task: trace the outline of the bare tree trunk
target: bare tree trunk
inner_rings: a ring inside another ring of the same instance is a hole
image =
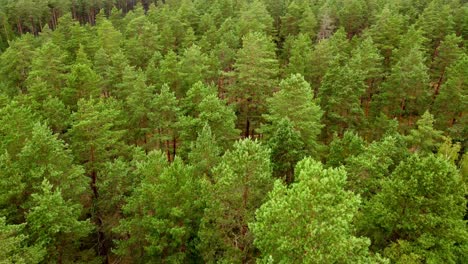
[[[23,34],[22,25],[20,20],[18,17],[17,22],[18,20],[17,25],[18,31],[20,34],[21,36]]]

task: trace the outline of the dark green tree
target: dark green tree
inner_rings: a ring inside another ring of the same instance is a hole
[[[261,114],[265,112],[266,100],[272,94],[277,82],[278,68],[278,62],[277,62],[273,44],[268,37],[263,34],[257,33],[249,33],[243,39],[243,47],[238,51],[235,65],[234,66],[238,83],[229,88],[229,93],[231,100],[235,101],[238,106],[240,116],[239,120],[244,128],[244,136],[247,137],[253,134],[254,129],[258,128],[261,118]]]
[[[466,221],[462,219],[465,213],[466,201],[464,197],[466,191],[461,181],[461,177],[453,164],[443,158],[432,155],[424,158],[414,155],[399,164],[390,177],[383,181],[381,192],[374,196],[364,209],[361,223],[362,233],[371,238],[374,250],[381,252],[396,263],[426,263],[433,262],[456,263],[462,261],[466,254],[466,245],[468,236],[466,228]]]

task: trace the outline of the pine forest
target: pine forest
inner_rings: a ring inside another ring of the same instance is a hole
[[[0,0],[0,264],[78,263],[103,264],[183,263],[260,264],[468,264],[468,2],[464,0]]]

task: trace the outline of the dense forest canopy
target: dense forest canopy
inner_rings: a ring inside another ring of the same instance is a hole
[[[468,263],[468,158],[467,151],[468,117],[468,4],[461,0],[39,0],[0,0],[0,263],[409,263]]]

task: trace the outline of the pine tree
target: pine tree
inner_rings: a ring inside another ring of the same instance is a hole
[[[342,165],[346,165],[348,158],[359,155],[364,152],[365,148],[365,141],[356,133],[351,130],[347,130],[342,137],[338,137],[336,133],[333,139],[329,145],[329,151],[327,159],[327,165],[333,167],[337,167]]]
[[[121,92],[121,84],[124,83],[124,76],[127,70],[131,68],[129,64],[128,60],[122,50],[118,50],[117,52],[113,53],[110,57],[110,65],[107,66],[105,70],[108,71],[108,78],[109,86],[107,89],[103,89],[105,93],[104,94],[108,97],[110,96],[119,97]]]
[[[208,56],[201,51],[200,47],[193,45],[186,49],[183,53],[181,57],[179,62],[178,73],[180,75],[181,83],[181,89],[176,91],[179,98],[186,94],[187,90],[194,84],[199,81],[205,81],[209,75],[208,62]]]
[[[32,61],[31,68],[26,81],[28,86],[32,86],[39,82],[46,84],[48,91],[48,95],[56,96],[60,96],[60,91],[65,85],[66,80],[65,75],[67,68],[65,63],[66,59],[66,53],[60,49],[60,47],[49,41],[41,46],[37,51]]]
[[[369,114],[371,101],[374,94],[379,91],[379,86],[383,77],[383,58],[374,44],[372,38],[366,37],[352,52],[352,56],[349,63],[351,69],[360,72],[360,75],[362,75],[366,86],[366,91],[360,99],[361,105],[364,109],[365,115],[368,116]]]
[[[432,111],[433,111],[436,117],[436,127],[443,129],[449,126],[448,130],[452,137],[458,139],[466,137],[467,133],[466,129],[468,120],[466,118],[467,101],[468,93],[466,88],[468,81],[468,71],[467,73],[468,65],[468,56],[462,55],[452,66],[447,69],[447,81],[441,86],[439,95],[436,97]]]
[[[28,236],[23,234],[25,226],[25,224],[17,225],[10,225],[6,223],[5,217],[0,217],[0,237],[2,242],[2,246],[0,250],[0,264],[19,263],[34,263],[32,264],[40,263],[44,258],[46,252],[40,245],[28,246],[27,244]]]
[[[193,164],[194,170],[195,175],[200,176],[204,175],[208,176],[212,181],[213,177],[211,170],[220,162],[221,156],[221,150],[216,139],[212,133],[210,128],[208,124],[205,125],[199,134],[195,142],[191,142],[190,151],[188,155],[188,160],[190,164]]]
[[[151,106],[154,98],[155,86],[146,86],[145,81],[146,81],[144,73],[141,71],[137,71],[131,87],[128,87],[128,95],[125,100],[125,108],[128,115],[128,129],[134,143],[143,147],[144,149],[149,150],[149,139],[153,125],[150,124],[149,111],[158,111]]]
[[[341,56],[337,56],[328,70],[321,84],[318,96],[321,106],[324,111],[324,118],[325,128],[324,135],[329,138],[334,131],[342,135],[346,129],[362,129],[364,113],[361,107],[360,99],[364,95],[365,91],[364,75],[358,70],[354,69],[349,65],[339,66]]]
[[[300,31],[300,24],[303,12],[302,6],[297,2],[299,1],[291,1],[289,4],[285,15],[281,17],[281,24],[280,35],[284,38],[288,37],[289,35],[293,36],[297,35]]]
[[[308,158],[301,161],[296,168],[296,177],[298,182],[292,184],[289,188],[279,182],[276,183],[267,200],[256,212],[256,221],[249,224],[255,236],[255,245],[259,247],[263,259],[267,262],[277,261],[283,263],[352,263],[361,262],[386,263],[381,259],[371,257],[367,248],[371,242],[366,238],[361,238],[354,236],[352,223],[353,217],[358,211],[360,200],[358,196],[351,192],[343,190],[346,183],[346,172],[342,169],[324,169],[320,163]]]
[[[290,55],[289,54],[288,64],[285,71],[288,75],[295,74],[301,74],[306,80],[310,81],[312,80],[311,71],[311,67],[310,62],[312,54],[312,42],[310,41],[310,37],[306,35],[301,33],[297,37],[293,39],[291,46]]]
[[[380,14],[376,18],[376,22],[369,28],[368,33],[372,38],[375,44],[380,51],[384,59],[384,64],[388,67],[390,63],[390,59],[392,56],[392,51],[399,46],[400,39],[404,32],[405,20],[404,16],[398,13],[398,11],[391,9],[389,5],[386,5],[382,10]]]
[[[421,156],[427,154],[431,153],[438,148],[439,144],[442,143],[443,138],[442,131],[439,131],[433,128],[434,119],[433,115],[426,111],[416,123],[418,128],[411,130],[407,138],[408,143],[412,152],[418,152]]]
[[[355,35],[359,33],[365,27],[367,23],[367,19],[369,16],[368,10],[367,1],[357,0],[350,1],[337,1],[342,6],[338,7],[337,14],[340,25],[344,27],[345,30],[350,37]]]
[[[198,229],[199,221],[202,211],[200,196],[200,179],[194,176],[192,167],[184,165],[180,159],[176,158],[170,166],[160,164],[164,159],[164,154],[159,152],[156,164],[164,166],[162,172],[145,177],[129,198],[123,209],[126,216],[121,222],[116,231],[126,234],[128,239],[120,241],[117,253],[125,256],[136,256],[140,261],[151,262],[165,262],[176,263],[185,262],[190,260],[194,261],[197,257],[194,247],[194,238]]]
[[[255,248],[253,244],[253,235],[248,227],[248,223],[254,221],[254,211],[265,201],[266,193],[272,188],[271,168],[268,150],[257,142],[248,139],[234,143],[234,149],[225,153],[220,163],[213,171],[214,183],[208,183],[205,190],[207,207],[204,212],[199,233],[200,241],[198,246],[205,262],[224,262],[235,263],[250,262],[254,260]]]
[[[243,38],[243,47],[238,51],[235,65],[234,65],[238,79],[238,83],[229,88],[229,93],[232,101],[236,101],[240,112],[240,120],[245,129],[244,130],[245,137],[251,135],[255,128],[257,128],[261,119],[261,115],[264,111],[266,104],[266,99],[272,94],[276,84],[276,78],[278,74],[278,63],[275,57],[274,48],[272,42],[265,35],[258,33],[250,33]]]
[[[220,145],[226,148],[233,144],[231,143],[238,138],[240,131],[235,128],[236,117],[234,112],[230,106],[227,106],[225,101],[220,99],[216,95],[212,94],[204,98],[200,103],[197,110],[199,111],[198,122],[200,124],[208,124],[210,127],[214,136],[216,137]]]
[[[123,37],[121,33],[113,27],[112,23],[109,20],[105,19],[101,21],[100,22],[96,27],[98,42],[99,47],[104,49],[105,50],[107,54],[111,54],[118,50],[119,50]]]
[[[163,57],[159,51],[157,51],[152,54],[152,56],[149,61],[145,71],[147,83],[149,85],[157,85],[159,81],[159,70],[160,64],[163,58]]]
[[[178,132],[180,113],[179,101],[177,99],[174,92],[171,92],[167,85],[163,85],[159,94],[154,97],[151,105],[159,111],[155,112],[149,113],[149,120],[152,125],[155,133],[152,139],[152,144],[156,144],[156,148],[163,150],[167,155],[168,162],[169,161],[173,160],[176,153]]]
[[[300,74],[295,74],[280,82],[280,90],[267,100],[268,104],[268,113],[264,117],[268,123],[262,127],[262,131],[268,134],[274,133],[268,125],[280,122],[283,118],[287,118],[301,137],[308,154],[317,155],[319,151],[317,137],[320,133],[323,126],[321,123],[322,111],[314,99],[312,91],[309,85]]]
[[[400,163],[391,176],[384,180],[381,192],[374,196],[364,209],[360,225],[363,234],[371,238],[373,242],[373,247],[395,262],[426,263],[456,263],[462,260],[467,241],[466,221],[462,219],[466,210],[465,190],[455,166],[443,158],[432,155],[422,158],[417,155],[413,155],[406,160]]]
[[[330,44],[330,39],[323,39],[318,42],[314,47],[313,51],[311,53],[310,58],[310,62],[307,64],[310,68],[310,73],[303,75],[310,84],[314,92],[314,97],[315,99],[318,95],[319,88],[324,77],[334,57],[332,48]]]
[[[88,99],[89,98],[98,98],[101,92],[99,85],[100,83],[100,77],[93,70],[90,65],[89,65],[83,62],[72,65],[70,72],[67,76],[66,86],[61,92],[61,96],[65,104],[75,109],[78,101],[82,98]]]
[[[267,143],[268,146],[271,150],[271,157],[273,172],[273,176],[283,179],[288,184],[294,182],[294,168],[297,162],[301,160],[307,154],[307,150],[299,132],[295,130],[294,125],[289,119],[285,118],[271,124],[270,131],[271,131]]]
[[[345,167],[348,174],[347,188],[367,200],[381,191],[381,181],[390,176],[391,173],[396,166],[409,155],[405,141],[403,136],[397,134],[395,135],[389,135],[366,146],[358,152],[353,153],[345,159],[346,166]]]
[[[86,174],[90,179],[91,199],[93,209],[91,219],[97,226],[97,231],[93,236],[97,245],[97,251],[100,256],[107,256],[110,250],[106,243],[106,239],[101,218],[101,213],[96,205],[99,201],[100,191],[97,184],[99,175],[105,167],[106,163],[125,152],[125,146],[122,141],[126,131],[121,130],[123,117],[120,103],[110,98],[108,99],[82,99],[78,101],[77,110],[72,116],[73,123],[71,128],[66,135],[69,140],[72,151],[78,161],[84,166]]]
[[[172,91],[177,93],[178,96],[183,96],[183,94],[180,94],[181,88],[180,90],[181,85],[180,81],[179,62],[178,64],[179,59],[177,54],[173,51],[169,51],[164,57],[159,66],[158,77],[159,75],[159,81],[155,86],[159,87],[165,84],[169,86]]]
[[[388,115],[394,117],[398,117],[401,122],[404,117],[408,119],[408,124],[411,125],[411,117],[419,115],[427,108],[430,96],[429,87],[429,81],[428,70],[424,62],[423,54],[417,45],[411,48],[408,54],[403,55],[393,67],[390,75],[382,85],[382,91],[377,101],[383,111]]]
[[[33,128],[30,138],[26,142],[18,155],[17,166],[21,173],[24,183],[24,196],[29,194],[39,186],[42,179],[46,179],[54,186],[58,187],[62,190],[62,194],[65,199],[79,202],[87,187],[88,181],[84,175],[83,167],[73,164],[73,157],[63,141],[57,138],[46,126],[36,123]],[[26,198],[21,199],[26,202]]]
[[[14,41],[10,42],[9,47],[6,51],[0,54],[0,75],[2,78],[1,82],[6,89],[5,93],[9,95],[16,95],[20,92],[26,90],[25,83],[29,73],[34,55],[34,38],[28,34]]]
[[[300,33],[307,35],[311,39],[315,39],[315,38],[317,34],[318,22],[315,14],[311,7],[309,5],[305,5],[301,21],[299,25],[300,29]]]
[[[100,84],[102,91],[102,92],[105,96],[109,96],[112,89],[113,84],[112,81],[111,69],[112,67],[111,63],[111,59],[110,57],[103,48],[101,48],[96,51],[93,62],[93,70],[100,76],[100,80],[101,80]]]
[[[80,239],[84,238],[92,231],[93,227],[89,220],[79,220],[81,212],[81,205],[69,203],[62,197],[60,189],[53,190],[51,185],[47,180],[43,180],[41,188],[41,192],[32,194],[32,198],[35,204],[26,215],[27,223],[27,229],[31,235],[29,239],[34,243],[42,246],[48,251],[44,261],[59,262],[57,263],[75,261],[79,253]]]
[[[462,43],[462,39],[454,34],[448,35],[442,40],[436,51],[436,57],[433,59],[430,70],[431,76],[431,81],[435,84],[431,84],[434,86],[434,97],[438,95],[441,86],[445,81],[447,77],[447,68],[449,67],[459,59],[462,53],[462,49],[458,46]]]
[[[249,2],[245,2],[241,10],[240,11],[238,24],[240,36],[243,37],[251,33],[257,32],[260,34],[268,34],[272,33],[273,27],[273,20],[264,3],[258,0],[256,0]]]
[[[127,25],[125,33],[126,37],[124,43],[124,47],[126,55],[130,62],[130,64],[139,68],[145,69],[149,60],[153,54],[161,49],[159,42],[158,29],[156,25],[150,22],[146,16],[141,16],[131,20]]]
[[[435,0],[430,2],[418,18],[416,24],[424,33],[425,37],[431,40],[428,44],[428,48],[429,52],[433,53],[439,45],[441,40],[447,35],[453,32],[453,23],[454,23],[449,5],[445,4],[444,1]]]

